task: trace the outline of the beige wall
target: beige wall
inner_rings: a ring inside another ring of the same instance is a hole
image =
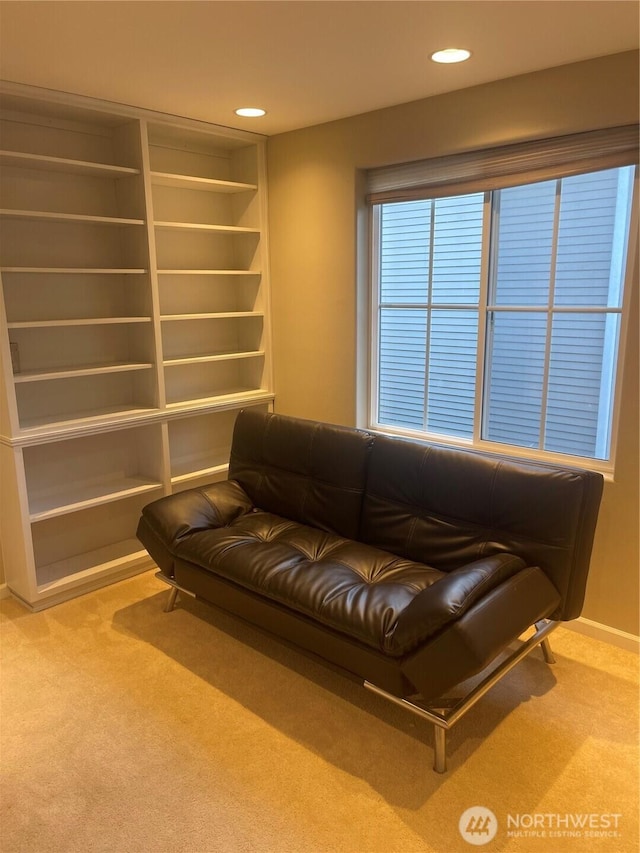
[[[357,250],[362,231],[361,171],[365,168],[482,147],[638,122],[638,52],[631,52],[534,73],[272,137],[268,145],[271,263],[276,411],[345,424],[357,423],[357,289]],[[597,535],[584,617],[638,635],[638,325],[632,321],[625,370],[616,482],[607,483]]]

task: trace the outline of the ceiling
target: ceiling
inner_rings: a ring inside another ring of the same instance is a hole
[[[0,5],[0,75],[7,80],[86,95],[236,127],[275,134],[532,71],[638,48],[640,3],[635,0],[597,2],[577,0],[515,0],[456,2],[421,0],[328,0],[189,2],[120,0],[32,2],[1,0]],[[466,47],[474,53],[468,62],[455,66],[439,66],[427,59],[432,51],[449,46]],[[235,107],[260,106],[269,111],[262,119],[241,119],[234,115]]]

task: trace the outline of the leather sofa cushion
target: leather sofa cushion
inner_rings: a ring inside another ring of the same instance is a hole
[[[515,557],[500,557],[445,574],[429,566],[266,512],[255,510],[232,520],[225,526],[196,531],[179,539],[173,548],[176,559],[202,568],[271,599],[389,655],[402,656],[467,610],[472,603],[523,566],[523,561]]]
[[[236,420],[228,478],[239,483],[255,506],[301,523],[350,538],[358,538],[369,453],[374,441],[374,436],[363,431],[260,412],[247,409]]]
[[[529,566],[541,566],[563,597],[563,607],[554,614],[554,618],[569,619],[579,615],[586,581],[586,569],[592,536],[583,535],[583,531],[594,528],[602,487],[602,475],[587,471],[564,469],[377,435],[371,455],[368,484],[363,505],[361,540],[410,559],[421,559],[440,570],[445,571],[492,554],[513,553],[521,555]]]

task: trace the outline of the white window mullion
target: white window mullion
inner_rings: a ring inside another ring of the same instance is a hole
[[[612,405],[615,382],[615,372],[619,326],[618,316],[612,312],[608,312],[605,327],[605,335],[598,409],[598,417],[595,454],[597,458],[605,458],[611,442]]]
[[[489,303],[495,284],[495,257],[497,250],[496,242],[491,235],[497,232],[497,226],[499,218],[499,193],[485,192],[483,217],[482,254],[478,315],[477,372],[476,378],[473,439],[474,443],[480,443],[484,431],[485,411],[485,399],[488,399],[488,384],[490,380],[487,359],[491,333]]]
[[[630,212],[628,224],[628,239],[625,268],[622,272],[623,287],[622,302],[622,311],[620,319],[617,364],[621,363],[621,355],[625,350],[630,317],[630,306],[632,298],[632,288],[631,283],[640,240],[640,214],[639,210],[640,182],[639,169],[636,167],[631,170],[630,178],[632,187]],[[609,454],[611,460],[615,460],[620,413],[620,401],[622,390],[622,371],[618,369],[615,376],[615,385],[610,425],[611,439]]]
[[[628,237],[625,227],[632,204],[634,169],[620,169],[618,176],[618,190],[614,229],[615,241],[612,250],[612,261],[609,280],[608,306],[617,306],[621,304]],[[619,324],[610,311],[606,323],[602,374],[601,378],[596,445],[596,456],[604,459],[611,442],[612,415],[617,349],[617,343],[619,335]]]
[[[435,201],[431,200],[431,207],[430,228],[429,245],[429,258],[427,288],[426,336],[425,355],[424,405],[423,416],[423,427],[428,430],[429,392],[429,369],[432,315],[433,287],[434,252],[435,236]]]
[[[370,387],[370,394],[369,415],[370,423],[378,423],[379,419],[378,412],[379,400],[380,360],[381,291],[380,281],[381,259],[381,205],[373,205],[371,211],[371,227],[372,231],[371,250],[371,272],[372,292],[370,300],[371,312],[370,324],[371,332]]]
[[[547,313],[547,322],[541,402],[539,442],[539,449],[543,449],[545,445],[546,420],[548,401],[548,395],[552,338],[553,316],[553,309],[555,297],[556,264],[557,260],[561,196],[562,190],[562,180],[557,180],[556,189],[551,255]]]

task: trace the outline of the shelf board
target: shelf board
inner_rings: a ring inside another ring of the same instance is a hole
[[[265,389],[236,389],[224,390],[213,396],[198,398],[167,403],[166,408],[170,411],[176,409],[197,409],[206,406],[212,406],[216,404],[227,402],[248,402],[256,400],[269,399],[273,399],[273,394]]]
[[[93,578],[108,577],[113,580],[114,573],[117,569],[149,559],[146,551],[140,547],[140,542],[134,538],[120,541],[92,551],[70,556],[63,560],[35,568],[38,585],[38,593],[48,595],[72,586],[88,586]]]
[[[151,323],[151,317],[107,317],[53,320],[11,322],[6,324],[8,329],[47,328],[56,327],[89,326],[94,325],[120,325],[138,323]]]
[[[56,369],[47,371],[37,370],[18,373],[13,376],[15,384],[21,383],[61,379],[95,375],[100,375],[121,372],[127,372],[150,369],[154,367],[152,363],[135,363],[124,362],[105,365],[91,365]]]
[[[54,274],[96,274],[119,275],[143,274],[149,271],[145,269],[133,268],[70,268],[48,267],[10,267],[0,267],[0,272],[5,273],[31,273]]]
[[[44,221],[83,224],[111,225],[113,226],[144,225],[144,220],[136,219],[78,214],[31,210],[6,209],[0,209],[0,216],[6,219],[11,219],[19,221]]]
[[[157,271],[158,275],[206,275],[229,276],[261,276],[261,271],[237,269],[159,269]]]
[[[161,315],[161,321],[187,321],[211,319],[249,318],[254,317],[260,318],[264,317],[264,312],[256,312],[237,311],[233,312],[198,313],[194,314],[181,314]]]
[[[128,422],[157,411],[156,407],[146,406],[113,406],[108,408],[89,410],[81,410],[65,415],[57,413],[49,418],[34,418],[20,421],[20,430],[23,435],[35,436],[43,434],[48,436],[57,431],[62,432],[69,428],[75,429],[100,425],[105,425],[115,420],[119,422]]]
[[[156,185],[180,188],[186,188],[203,191],[207,191],[219,193],[234,193],[250,191],[256,191],[258,187],[256,184],[214,179],[185,175],[151,171],[151,177],[152,183]]]
[[[210,233],[231,234],[260,234],[260,229],[241,226],[199,223],[176,222],[162,221],[154,221],[155,229],[166,230],[191,231],[196,232],[201,231]]]
[[[229,360],[235,360],[261,357],[265,355],[265,351],[249,351],[243,352],[222,353],[205,355],[188,356],[166,359],[163,363],[165,367],[193,364],[215,362]]]
[[[58,491],[44,495],[35,494],[30,497],[30,521],[34,522],[56,517],[162,488],[162,484],[158,481],[132,477],[119,479],[108,479],[103,482],[82,483],[62,488]]]
[[[227,473],[229,465],[228,461],[224,463],[212,466],[208,466],[196,469],[190,469],[182,473],[177,473],[171,476],[171,485],[177,485],[210,476],[214,476],[220,474]],[[180,469],[182,466],[176,462],[176,468]]]
[[[0,164],[7,166],[17,166],[49,171],[63,172],[94,176],[117,177],[136,175],[140,174],[140,170],[133,168],[51,156],[3,150],[0,153]]]

